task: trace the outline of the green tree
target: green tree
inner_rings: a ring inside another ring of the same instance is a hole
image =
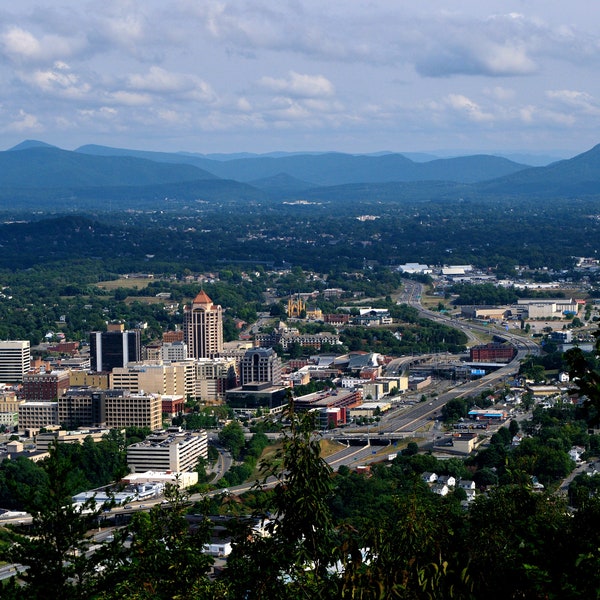
[[[496,488],[486,496],[481,496],[470,510],[469,519],[469,540],[471,572],[480,574],[476,580],[475,597],[493,600],[504,600],[508,598],[562,598],[560,590],[564,590],[564,584],[561,580],[564,569],[563,562],[566,555],[565,543],[568,539],[569,517],[561,500],[533,492],[525,486],[510,485]]]
[[[331,469],[321,457],[319,440],[314,435],[315,424],[313,413],[307,413],[301,417],[295,414],[290,403],[287,414],[290,424],[279,452],[273,462],[263,463],[264,482],[272,476],[276,481],[270,508],[272,516],[268,526],[269,536],[261,536],[248,528],[239,533],[233,554],[228,561],[227,577],[232,586],[235,597],[253,599],[333,598],[336,587],[334,578],[328,569],[335,561],[335,543],[332,518],[328,503],[332,493]]]
[[[441,411],[443,420],[447,422],[455,422],[462,418],[466,417],[468,413],[468,406],[466,400],[463,398],[456,398],[451,400],[443,406]]]
[[[218,435],[219,442],[233,454],[234,458],[239,458],[245,446],[245,438],[243,429],[238,421],[233,421],[224,426]]]
[[[44,465],[48,483],[35,494],[25,499],[25,507],[32,517],[31,531],[19,537],[18,543],[11,545],[8,559],[28,567],[20,576],[24,583],[22,599],[73,599],[90,597],[90,592],[97,588],[98,582],[96,567],[99,558],[94,554],[86,556],[92,541],[88,536],[88,531],[93,528],[103,507],[97,506],[93,499],[78,507],[73,504],[71,497],[73,471],[69,462],[58,454],[56,445],[50,449],[50,455]]]
[[[600,424],[600,372],[596,369],[597,364],[593,357],[587,355],[579,348],[573,348],[565,353],[565,359],[568,365],[571,380],[576,386],[585,399],[584,406],[586,413],[586,419],[590,425],[596,426]],[[596,339],[595,345],[596,355],[600,352],[600,330],[594,333]]]
[[[519,432],[520,428],[518,421],[516,419],[512,419],[510,422],[509,427],[509,431],[512,437],[514,437]]]
[[[165,493],[166,504],[153,507],[149,512],[136,512],[128,528],[115,540],[120,556],[115,568],[105,575],[106,580],[112,582],[111,586],[98,597],[102,600],[159,600],[163,599],[200,600],[227,598],[224,586],[208,578],[213,559],[204,552],[204,547],[210,540],[212,525],[208,517],[200,518],[192,530],[185,517],[189,502],[186,494],[180,491],[178,485],[168,484]],[[131,540],[128,547],[122,543],[127,535]]]

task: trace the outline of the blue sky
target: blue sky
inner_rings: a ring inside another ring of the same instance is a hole
[[[336,151],[353,152],[397,151],[520,152],[576,154],[600,143],[600,2],[552,0],[491,1],[311,0],[138,0],[19,0],[0,7],[0,150],[26,139],[38,139],[70,150],[85,143],[154,150],[203,152]]]

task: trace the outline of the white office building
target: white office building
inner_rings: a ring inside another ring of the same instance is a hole
[[[142,442],[130,445],[127,449],[127,463],[132,472],[159,471],[165,472],[169,471],[178,472],[192,471],[196,468],[199,458],[208,459],[208,436],[206,431],[189,432],[168,430],[151,435]]]
[[[22,382],[24,375],[30,370],[30,342],[27,340],[18,340],[14,341],[0,341],[0,382],[5,383],[9,383]]]

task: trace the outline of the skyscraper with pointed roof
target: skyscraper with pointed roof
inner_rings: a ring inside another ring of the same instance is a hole
[[[201,290],[191,304],[184,308],[184,340],[188,348],[188,357],[193,358],[213,358],[219,355],[223,348],[223,332],[222,307],[214,304],[205,291]]]

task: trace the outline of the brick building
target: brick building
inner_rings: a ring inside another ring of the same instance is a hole
[[[473,346],[470,350],[470,358],[471,362],[509,362],[514,358],[516,351],[511,345],[493,342],[483,345]]]
[[[70,375],[69,371],[50,371],[52,372],[30,373],[24,375],[23,380],[22,395],[25,400],[30,401],[52,401],[63,395],[70,386]]]

